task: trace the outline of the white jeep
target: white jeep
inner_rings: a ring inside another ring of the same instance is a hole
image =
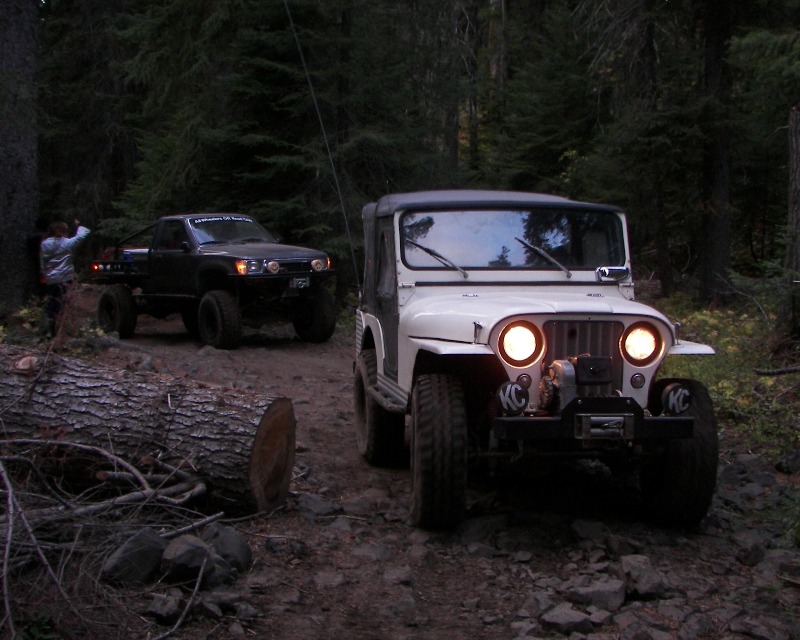
[[[708,392],[699,381],[657,378],[660,365],[668,355],[714,353],[708,346],[678,339],[676,327],[659,311],[635,301],[625,216],[618,208],[532,193],[454,190],[387,195],[363,208],[366,259],[362,300],[356,314],[356,353],[354,393],[358,450],[371,465],[393,465],[408,459],[410,442],[412,489],[411,522],[425,528],[450,528],[464,519],[468,470],[482,461],[518,463],[539,456],[599,459],[613,468],[637,469],[643,504],[653,519],[667,525],[694,525],[706,515],[715,486],[718,457],[717,425]]]

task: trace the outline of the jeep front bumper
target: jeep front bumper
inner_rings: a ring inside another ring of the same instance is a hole
[[[573,399],[559,415],[544,415],[499,416],[492,420],[492,435],[499,440],[551,442],[555,441],[588,442],[609,440],[630,442],[661,441],[692,438],[695,419],[690,415],[672,416],[646,416],[644,410],[632,398],[610,397],[584,397]]]

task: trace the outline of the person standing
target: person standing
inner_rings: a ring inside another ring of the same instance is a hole
[[[48,229],[48,235],[42,242],[40,246],[40,263],[41,271],[46,287],[48,325],[49,335],[55,335],[59,316],[62,311],[67,290],[75,276],[73,257],[75,250],[90,232],[88,228],[81,226],[79,221],[75,218],[76,234],[69,238],[69,230],[66,223],[60,221],[52,222]]]

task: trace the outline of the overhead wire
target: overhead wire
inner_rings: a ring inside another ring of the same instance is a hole
[[[351,255],[357,288],[360,296],[361,292],[360,276],[345,206],[336,168],[320,108],[318,103],[310,74],[296,27],[289,7],[288,0],[283,0],[292,33],[297,46],[300,59],[307,81],[310,93],[318,119],[321,132],[331,167],[332,174],[343,218]]]

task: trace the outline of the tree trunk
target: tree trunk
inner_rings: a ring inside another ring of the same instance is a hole
[[[727,60],[727,52],[732,29],[731,18],[731,9],[728,3],[711,0],[706,0],[704,19],[705,53],[704,87],[709,105],[703,126],[705,130],[704,187],[706,205],[701,246],[703,267],[700,276],[700,295],[706,302],[723,302],[731,295],[729,271],[730,263],[730,136],[729,114],[731,80]]]
[[[35,225],[38,214],[38,198],[35,70],[36,64],[36,30],[38,22],[38,2],[34,0],[4,0],[0,5],[0,151],[0,252],[0,315],[19,307],[32,292],[36,282],[37,270],[38,243],[34,237]]]
[[[789,119],[790,154],[789,161],[788,225],[787,232],[785,266],[789,281],[789,293],[783,320],[786,336],[792,339],[800,339],[800,103],[791,109]]]
[[[206,480],[213,505],[235,513],[267,510],[280,504],[287,495],[294,465],[295,421],[291,401],[287,398],[262,396],[163,375],[107,368],[85,361],[0,344],[0,422],[5,438],[32,438],[57,439],[101,447],[133,462],[145,456],[153,456]]]

